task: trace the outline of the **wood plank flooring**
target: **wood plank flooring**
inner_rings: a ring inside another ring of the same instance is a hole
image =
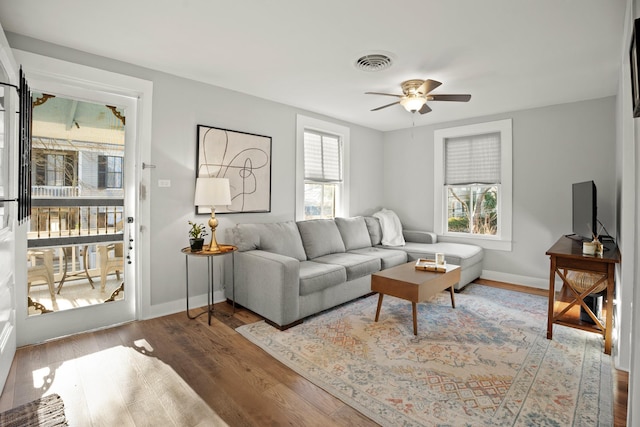
[[[223,419],[231,426],[328,426],[333,425],[370,426],[377,425],[356,411],[289,369],[235,332],[235,327],[260,320],[258,316],[244,309],[238,309],[232,314],[232,307],[225,303],[215,304],[215,314],[210,328],[204,315],[194,321],[187,319],[184,312],[149,320],[133,322],[105,330],[76,335],[38,345],[18,349],[4,389],[0,397],[0,412],[41,397],[49,388],[51,382],[89,383],[101,367],[78,364],[75,369],[63,369],[66,363],[101,350],[117,346],[132,347],[171,366],[198,395]],[[86,426],[93,413],[114,404],[107,391],[101,395],[76,386],[70,393],[71,398],[63,396],[66,406],[85,416],[85,420],[72,420],[70,425]],[[616,371],[614,389],[615,426],[624,426],[626,418],[628,373]],[[37,382],[33,371],[49,373]],[[109,410],[118,411],[124,410],[115,406]],[[128,410],[136,410],[136,405],[131,405]],[[488,285],[501,286],[496,283],[483,283]],[[123,361],[111,360],[115,365]]]

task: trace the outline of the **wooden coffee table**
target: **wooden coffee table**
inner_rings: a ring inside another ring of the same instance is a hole
[[[450,292],[452,307],[455,308],[454,287],[460,280],[460,266],[447,264],[447,272],[434,272],[415,269],[415,261],[371,274],[371,291],[379,293],[379,297],[375,319],[376,323],[378,320],[384,295],[389,295],[410,301],[412,303],[414,335],[417,335],[417,315],[416,304],[427,299],[448,288]]]

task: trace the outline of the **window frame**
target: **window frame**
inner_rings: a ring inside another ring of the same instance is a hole
[[[305,196],[304,151],[304,137],[305,131],[312,131],[324,134],[334,135],[340,138],[342,147],[342,184],[336,183],[335,208],[335,217],[349,217],[349,152],[350,128],[330,122],[301,115],[296,115],[296,191],[295,204],[296,208],[295,219],[300,221],[305,219],[305,207],[304,202]]]
[[[440,240],[445,241],[475,244],[484,248],[507,251],[512,250],[512,129],[512,119],[506,119],[489,122],[434,130],[434,230]],[[479,135],[499,132],[501,147],[501,182],[499,186],[498,203],[498,225],[499,235],[480,235],[446,231],[448,188],[444,183],[445,163],[445,143],[447,139]]]
[[[124,159],[122,156],[102,155],[98,155],[98,163],[97,161],[98,169],[98,189],[123,189],[124,175]],[[118,158],[120,165],[120,171],[112,170],[109,167],[109,161],[114,161]],[[119,177],[119,181],[120,185],[118,186],[109,185],[110,179],[111,176],[116,181],[118,181],[117,177]]]

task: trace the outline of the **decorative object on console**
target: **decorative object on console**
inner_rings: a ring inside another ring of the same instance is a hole
[[[205,228],[203,224],[198,224],[188,220],[188,224],[192,227],[189,231],[190,241],[190,247],[192,251],[201,251],[203,247],[204,243],[204,237],[207,233]]]
[[[218,213],[270,212],[271,178],[271,137],[252,134],[217,128],[201,125],[197,126],[198,131],[197,178],[227,178],[230,184],[231,200],[227,205],[218,209]],[[197,214],[209,213],[208,206],[199,206],[195,209]]]
[[[413,113],[418,112],[422,114],[430,113],[431,109],[427,104],[427,101],[444,101],[467,102],[471,99],[471,95],[467,94],[429,94],[443,83],[431,79],[424,80],[414,79],[402,82],[401,85],[403,95],[374,92],[364,92],[368,94],[390,96],[400,98],[400,100],[383,106],[372,109],[371,111],[377,111],[393,105],[400,104],[409,112]]]
[[[195,201],[195,206],[206,206],[210,208],[211,216],[208,223],[211,229],[211,241],[207,249],[208,251],[215,252],[221,251],[216,239],[215,232],[219,221],[215,217],[215,207],[218,205],[227,205],[231,204],[229,180],[225,178],[197,178],[196,186]]]

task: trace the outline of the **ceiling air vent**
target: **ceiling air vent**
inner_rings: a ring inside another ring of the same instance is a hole
[[[371,72],[375,72],[384,70],[388,68],[392,65],[392,60],[389,56],[382,54],[368,54],[359,58],[355,63],[356,68],[365,71]]]

